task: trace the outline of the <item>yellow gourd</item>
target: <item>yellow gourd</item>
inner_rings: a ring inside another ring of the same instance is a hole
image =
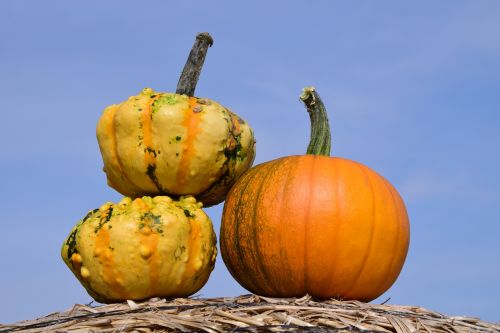
[[[121,103],[106,108],[97,125],[97,137],[109,185],[125,196],[133,197],[163,195],[175,196],[186,195],[193,195],[207,207],[224,201],[227,193],[238,177],[252,165],[255,154],[255,142],[252,130],[246,122],[227,108],[210,99],[194,97],[195,88],[207,50],[214,40],[206,32],[198,35],[178,84],[176,93],[158,93],[149,88]]]
[[[63,260],[93,298],[100,303],[108,303],[126,300],[140,300],[152,297],[185,297],[197,292],[206,282],[215,264],[216,252],[216,238],[211,221],[201,208],[202,204],[190,196],[175,201],[166,196],[146,197],[133,199],[127,197],[117,204],[107,203],[91,212],[75,226],[63,244],[61,251]]]
[[[158,93],[150,89],[144,89],[140,94],[131,97],[125,102],[106,108],[97,125],[97,136],[109,185],[124,195],[132,197],[147,195],[193,195],[206,206],[212,205],[223,201],[229,188],[240,175],[251,166],[255,153],[253,132],[245,121],[217,102],[207,99],[172,93]]]

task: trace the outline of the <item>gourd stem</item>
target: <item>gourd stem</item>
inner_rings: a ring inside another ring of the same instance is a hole
[[[178,94],[183,94],[193,97],[196,87],[208,49],[213,44],[213,40],[208,32],[198,33],[189,55],[178,82],[176,92]]]
[[[310,142],[306,154],[330,156],[331,144],[331,136],[329,123],[326,109],[318,93],[316,92],[314,87],[305,87],[300,97],[300,98],[305,105],[310,117],[311,125],[311,133]]]

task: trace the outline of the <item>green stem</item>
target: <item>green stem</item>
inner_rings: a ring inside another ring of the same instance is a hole
[[[197,34],[195,42],[191,50],[178,82],[176,92],[178,94],[183,94],[193,97],[196,87],[208,49],[213,44],[213,40],[209,33],[204,32]]]
[[[307,149],[307,154],[330,156],[331,144],[331,136],[329,123],[327,113],[324,105],[320,97],[313,86],[304,88],[300,98],[305,105],[309,114],[311,123],[311,136],[309,145]]]

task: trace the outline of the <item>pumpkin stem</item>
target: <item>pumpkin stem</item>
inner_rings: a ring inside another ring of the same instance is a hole
[[[198,33],[189,55],[178,82],[176,92],[178,94],[184,94],[193,97],[201,71],[208,49],[213,44],[213,40],[208,32]]]
[[[326,109],[320,97],[313,86],[304,88],[300,98],[305,105],[309,114],[311,123],[311,136],[309,145],[307,149],[307,154],[330,156],[331,144],[331,136],[329,123]]]

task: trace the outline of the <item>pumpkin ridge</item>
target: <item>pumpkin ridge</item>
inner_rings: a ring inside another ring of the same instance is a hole
[[[254,246],[255,250],[254,255],[257,257],[256,260],[258,268],[263,278],[261,281],[265,281],[268,283],[263,283],[263,288],[266,289],[269,284],[274,285],[269,288],[272,290],[277,288],[275,288],[274,284],[276,281],[269,278],[267,271],[267,269],[264,265],[262,260],[262,253],[258,250],[260,249],[258,241],[257,232],[257,215],[259,212],[257,203],[260,199],[264,186],[275,168],[276,168],[276,164],[269,164],[268,172],[266,172],[264,177],[260,177],[259,180],[261,181],[255,194],[255,198],[254,202],[251,227],[250,227],[253,232],[252,239]],[[267,219],[267,216],[264,217]]]
[[[228,238],[232,238],[234,241],[234,246],[230,246],[231,249],[236,251],[238,255],[228,254],[232,251],[226,247],[226,242],[225,237],[227,233],[225,230],[222,230],[220,238],[221,246],[221,253],[223,261],[230,260],[232,261],[235,257],[239,263],[239,266],[235,263],[225,264],[233,277],[246,287],[250,285],[247,281],[243,281],[239,278],[246,275],[238,270],[243,266],[247,272],[249,268],[243,260],[243,250],[240,243],[239,231],[239,227],[241,223],[241,219],[238,219],[238,222],[233,225],[232,227],[228,228],[226,223],[222,223],[222,227],[229,230],[230,234]],[[249,178],[256,172],[253,170],[260,170],[263,165],[259,165],[245,173],[230,191],[236,193],[234,208],[230,213],[233,216],[242,216],[241,207],[247,203],[242,203],[242,193],[245,193],[251,182],[240,182],[244,179]],[[224,221],[225,211],[226,213],[226,205],[225,204],[222,216]],[[240,190],[240,186],[244,186],[243,189]],[[227,256],[223,254],[227,252]]]
[[[286,180],[284,183],[283,192],[284,194],[289,193],[289,189],[291,185],[291,181],[290,180],[292,176],[296,173],[297,169],[297,162],[301,158],[297,156],[292,156],[290,157],[284,157],[280,158],[275,162],[281,170],[286,166],[288,170],[286,175],[282,178]],[[283,204],[288,201],[286,197],[280,201],[279,214],[280,217],[285,215],[286,205]],[[300,288],[304,291],[304,281],[302,281]],[[282,265],[281,269],[283,269],[286,265]],[[281,258],[281,262],[284,260]]]
[[[313,194],[314,186],[312,186],[314,178],[315,173],[314,172],[314,167],[316,159],[316,155],[309,159],[302,159],[306,161],[311,160],[309,168],[309,172],[307,182],[304,183],[309,186],[308,193],[308,201],[306,205],[307,209],[304,218],[305,221],[309,221],[311,214],[311,205]],[[303,280],[304,278],[304,288],[307,292],[311,292],[309,290],[309,260],[308,258],[309,254],[306,246],[304,253],[303,264],[304,270],[303,268],[304,275]],[[304,229],[303,233],[304,237],[304,244],[309,244],[310,233],[309,232],[307,223],[303,223]]]
[[[339,250],[336,248],[338,243],[338,233],[339,235],[338,227],[339,229],[338,223],[330,222],[335,230],[331,231],[332,243],[335,247],[332,252],[334,253],[333,262],[337,264]],[[340,191],[339,186],[335,186],[335,192],[334,200],[335,198],[334,206],[339,216],[343,215],[341,211],[343,207],[340,203],[339,199],[340,197]],[[337,179],[339,174],[339,164],[336,162],[340,159],[334,158],[331,160],[329,172],[333,174],[332,177],[333,179]],[[327,290],[332,290],[332,284],[335,284],[335,278],[337,274],[337,269],[338,265],[334,264],[330,269],[329,279],[332,283],[328,286]]]
[[[396,190],[390,183],[383,182],[384,185],[388,190],[394,203],[395,203],[394,208],[396,212],[397,220],[397,231],[396,238],[397,240],[393,246],[393,249],[396,249],[400,247],[401,238],[403,226],[403,221],[406,219],[401,214],[402,211],[400,207],[401,207],[402,199],[396,191]],[[390,265],[388,265],[390,271],[394,271],[393,267],[397,262],[397,256],[393,256]],[[387,289],[396,281],[392,281],[391,283],[387,285],[385,289]],[[398,253],[393,250],[392,253]],[[405,254],[403,261],[406,257]],[[408,244],[407,247],[408,249]]]
[[[355,275],[356,276],[353,280],[341,293],[348,295],[354,289],[367,265],[366,264],[372,252],[374,238],[377,221],[376,220],[376,215],[377,209],[375,193],[370,175],[366,172],[365,168],[358,163],[354,162],[355,167],[360,170],[367,180],[367,182],[369,185],[372,200],[371,219],[370,217],[371,224],[371,228],[369,232],[367,232],[370,236],[367,249],[365,249],[365,253],[360,267]]]
[[[401,222],[401,217],[399,213],[399,211],[396,207],[398,204],[394,196],[393,192],[385,182],[384,186],[390,194],[392,200],[394,204],[395,204],[393,208],[395,212],[397,224],[397,228],[396,241],[393,246],[393,251],[392,249],[391,253],[395,253],[394,249],[396,249],[400,246]],[[392,256],[391,261],[388,267],[391,268],[390,271],[394,270],[392,268],[397,258],[395,257],[397,256]]]
[[[287,157],[282,157],[272,162],[279,168],[279,173],[283,174],[283,176],[279,177],[280,182],[278,187],[283,189],[278,197],[283,198],[280,202],[280,206],[276,208],[280,211],[278,215],[281,218],[286,215],[287,208],[285,204],[288,200],[287,193],[294,192],[289,190],[291,187],[291,183],[290,179],[296,174],[299,168],[299,164],[303,157],[304,156],[289,156]],[[287,294],[286,287],[286,283],[279,284],[280,288],[278,289],[279,293],[274,292],[274,295],[283,295],[292,296]],[[284,261],[288,259],[287,257],[280,257],[281,267],[278,269],[282,270],[289,269],[290,265],[287,263],[283,264]],[[305,292],[305,285],[304,280],[297,282],[298,288]],[[288,272],[288,275],[291,276],[295,274],[293,270]],[[282,288],[285,287],[285,288],[284,293]]]
[[[240,226],[243,224],[250,224],[247,220],[247,216],[244,210],[241,210],[241,214],[236,214],[236,216],[244,216],[244,223],[239,222],[236,225],[235,231],[236,247],[238,253],[238,257],[242,267],[244,268],[244,272],[253,271],[251,272],[255,273],[254,266],[250,267],[245,259],[245,251],[241,245],[240,240],[241,236],[240,231]],[[248,204],[248,200],[243,202],[242,201],[243,197],[244,196],[240,195],[237,207],[240,212],[240,207],[247,205],[248,210],[251,210],[255,212],[256,207],[257,195]],[[252,289],[250,290],[258,290],[259,286],[258,281],[254,281],[254,279],[250,279],[244,283]],[[250,181],[245,183],[245,188],[238,193],[245,193],[247,188],[249,187],[253,188],[255,184]],[[261,165],[258,169],[267,170],[272,163],[266,163]],[[248,237],[246,237],[245,241],[247,241]],[[249,179],[254,179],[254,176]],[[254,175],[257,172],[253,172]],[[260,178],[257,179],[260,180]],[[241,274],[238,275],[241,276]]]

